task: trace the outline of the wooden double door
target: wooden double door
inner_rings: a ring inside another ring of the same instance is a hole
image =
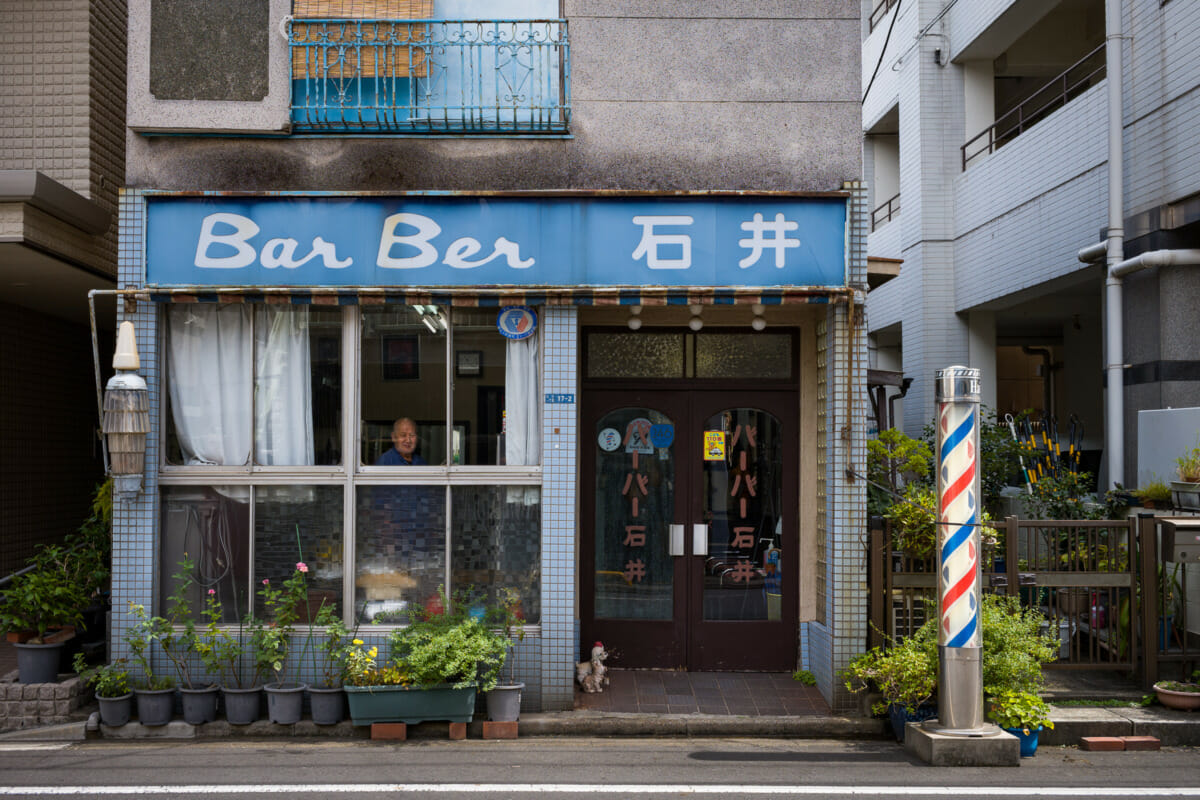
[[[588,653],[594,641],[602,641],[611,653],[609,665],[630,668],[681,668],[695,671],[726,670],[790,671],[796,664],[798,591],[797,470],[799,439],[796,391],[701,390],[586,391],[581,421],[581,653]]]

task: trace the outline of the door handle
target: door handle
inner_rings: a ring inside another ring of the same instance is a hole
[[[669,556],[684,556],[684,525],[680,524],[669,524]]]
[[[692,528],[693,534],[693,540],[692,545],[693,555],[699,555],[704,556],[708,555],[708,538],[709,526],[706,524],[693,524]]]

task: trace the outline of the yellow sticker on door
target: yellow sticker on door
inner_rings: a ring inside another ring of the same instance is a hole
[[[704,431],[704,461],[721,461],[725,460],[726,454],[725,448],[726,444],[725,431]]]

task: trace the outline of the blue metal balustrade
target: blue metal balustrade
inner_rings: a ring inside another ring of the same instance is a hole
[[[291,119],[294,132],[454,134],[562,134],[568,131],[570,115],[569,49],[567,23],[565,19],[476,21],[420,19],[289,19],[286,23],[291,55],[292,93]]]

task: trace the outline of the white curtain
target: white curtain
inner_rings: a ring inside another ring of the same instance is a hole
[[[252,341],[250,336],[252,307],[244,305],[207,305],[171,305],[168,310],[169,369],[168,382],[173,420],[185,465],[246,465],[250,456],[250,426]]]
[[[538,350],[539,333],[535,333],[523,340],[507,340],[505,391],[506,423],[505,448],[506,464],[512,466],[538,465],[541,461],[541,416],[542,402]]]
[[[255,456],[258,463],[264,465],[314,465],[314,439],[312,415],[311,366],[307,308],[295,309],[264,307],[255,332]]]
[[[252,305],[175,305],[168,308],[169,373],[168,382],[173,418],[185,465],[245,465],[250,459],[251,399],[255,408],[253,426],[256,459],[260,464],[300,466],[314,464],[311,398],[311,376],[307,309],[262,308],[253,341],[251,335]],[[256,376],[252,389],[251,358]]]

